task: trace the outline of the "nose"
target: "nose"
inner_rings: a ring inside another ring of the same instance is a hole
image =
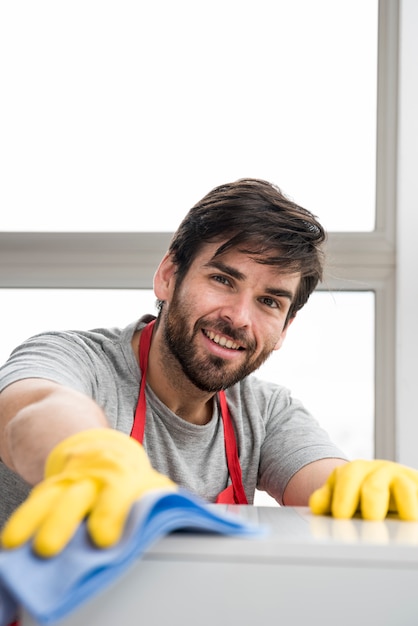
[[[248,294],[242,293],[236,293],[229,296],[223,301],[221,308],[221,317],[229,322],[233,326],[237,328],[248,328],[251,324],[251,300]]]

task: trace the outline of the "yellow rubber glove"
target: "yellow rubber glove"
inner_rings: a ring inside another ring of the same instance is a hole
[[[176,489],[176,485],[168,478],[153,469],[143,448],[138,442],[127,435],[111,429],[93,429],[80,432],[60,442],[49,455],[45,467],[45,479],[34,488],[28,498],[11,516],[2,531],[1,540],[4,548],[16,548],[34,536],[33,548],[41,557],[50,557],[59,553],[67,544],[84,518],[88,516],[87,525],[90,536],[97,546],[104,548],[115,544],[121,537],[126,519],[133,503],[147,491],[163,488]]]
[[[334,518],[347,519],[353,517],[357,511],[362,517],[367,520],[379,521],[384,519],[389,512],[397,513],[400,519],[410,521],[418,521],[418,471],[408,467],[393,462],[382,460],[356,460],[333,470],[324,486],[314,492],[310,498],[309,505],[313,514],[324,515],[331,514]]]

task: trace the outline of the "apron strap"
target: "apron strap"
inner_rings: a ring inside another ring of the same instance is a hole
[[[142,444],[145,430],[146,414],[146,398],[145,394],[146,378],[146,374],[148,367],[148,358],[155,319],[142,328],[139,345],[139,361],[140,369],[142,374],[138,400],[135,413],[134,420],[130,436],[132,437]]]
[[[223,420],[226,455],[227,462],[229,473],[231,478],[234,491],[234,498],[237,504],[248,504],[242,481],[242,473],[237,450],[236,439],[231,415],[227,404],[225,392],[221,390],[218,395],[220,400],[222,421]]]

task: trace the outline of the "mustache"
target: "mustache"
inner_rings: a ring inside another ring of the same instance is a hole
[[[253,351],[256,349],[256,342],[248,336],[248,333],[244,330],[235,328],[230,324],[224,320],[213,320],[202,318],[195,323],[195,333],[196,333],[203,329],[210,329],[219,333],[227,336],[237,343],[243,346],[246,350]]]

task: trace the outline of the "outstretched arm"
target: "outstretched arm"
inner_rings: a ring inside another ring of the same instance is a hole
[[[1,452],[4,462],[31,484],[36,485],[27,499],[10,517],[1,533],[2,547],[15,548],[34,537],[33,549],[44,557],[50,557],[62,550],[71,538],[82,520],[87,516],[87,528],[94,543],[100,547],[108,547],[119,540],[127,517],[134,502],[146,492],[157,489],[175,490],[176,486],[171,480],[153,469],[141,444],[127,435],[107,427],[105,416],[97,404],[82,394],[44,380],[29,379],[9,386],[0,394],[1,434]]]
[[[47,380],[34,378],[18,381],[8,386],[0,394],[0,455],[3,462],[33,486],[42,480],[47,456],[58,443],[69,436],[83,430],[108,426],[106,418],[100,407],[91,399],[82,393]]]

